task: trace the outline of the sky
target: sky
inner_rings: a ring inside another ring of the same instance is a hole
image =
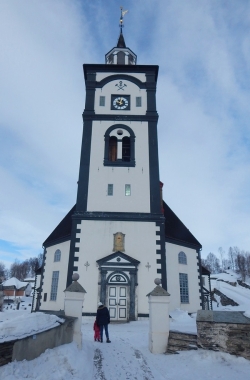
[[[250,105],[250,1],[184,0],[125,0],[121,3],[116,0],[42,0],[0,0],[0,252],[0,259],[7,267],[16,259],[21,261],[41,254],[43,242],[75,203],[80,156],[82,129],[82,115],[85,99],[85,87],[82,67],[83,63],[105,63],[104,55],[116,45],[119,35],[120,5],[129,10],[124,19],[124,35],[127,46],[137,54],[137,64],[159,64],[157,96],[160,177],[164,185],[164,200],[182,221],[202,245],[202,258],[210,252],[217,254],[220,246],[226,253],[231,245],[250,252]]]

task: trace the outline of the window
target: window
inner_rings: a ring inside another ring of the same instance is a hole
[[[189,299],[188,282],[188,275],[184,273],[179,273],[180,292],[180,297],[181,303],[189,303]]]
[[[105,96],[100,96],[99,106],[100,105],[101,106],[105,106]]]
[[[54,262],[59,262],[61,258],[61,252],[58,248],[55,252],[54,257]]]
[[[130,162],[130,138],[128,137],[124,137],[122,140],[122,161],[129,162]]]
[[[117,124],[108,128],[105,133],[104,138],[105,145],[104,146],[104,160],[103,162],[104,166],[112,166],[131,167],[135,167],[135,135],[133,130],[129,126],[122,124]]]
[[[108,184],[108,196],[113,196],[113,184]]]
[[[141,107],[142,106],[141,97],[136,97],[136,107]]]
[[[125,184],[125,196],[130,196],[131,194],[131,185],[129,184]]]
[[[187,264],[187,259],[186,255],[182,250],[180,253],[179,251],[178,258],[178,262],[181,264]]]
[[[44,297],[43,301],[46,302],[47,300],[47,293],[44,293]]]
[[[59,271],[53,271],[52,277],[51,290],[50,300],[56,301],[57,295],[58,285],[59,275]]]
[[[111,136],[109,139],[109,161],[113,162],[117,160],[117,138],[115,136]]]

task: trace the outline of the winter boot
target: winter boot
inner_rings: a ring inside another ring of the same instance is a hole
[[[108,338],[106,342],[108,343],[112,343],[111,342]]]

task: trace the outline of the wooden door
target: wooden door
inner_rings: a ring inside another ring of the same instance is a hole
[[[108,306],[110,314],[110,319],[114,321],[126,321],[127,319],[127,286],[117,286],[113,285],[115,286],[109,286],[108,293]]]

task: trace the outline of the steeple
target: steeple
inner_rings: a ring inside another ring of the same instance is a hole
[[[120,19],[119,23],[120,33],[117,44],[117,46],[109,51],[105,56],[105,63],[108,64],[129,65],[134,65],[136,64],[137,56],[130,49],[126,47],[125,41],[122,30],[124,26],[123,23],[123,19],[124,15],[128,12],[127,10],[123,10],[123,7],[121,7],[121,12]]]

